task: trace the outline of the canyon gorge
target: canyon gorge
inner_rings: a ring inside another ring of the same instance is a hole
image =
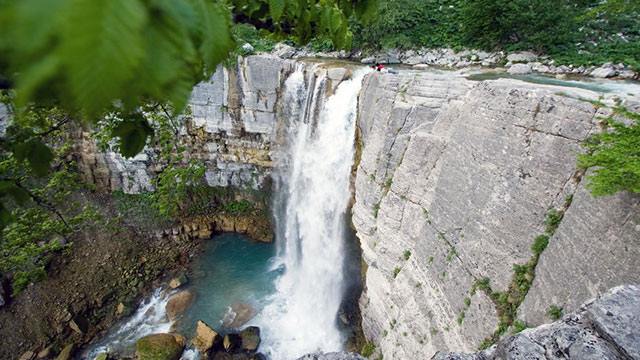
[[[361,351],[347,343],[369,346],[371,359],[431,359],[548,358],[581,358],[640,359],[640,330],[640,196],[626,192],[595,198],[586,187],[591,170],[578,168],[575,157],[584,150],[580,144],[603,129],[601,121],[619,105],[640,113],[640,84],[631,81],[570,79],[542,81],[534,77],[518,77],[485,69],[399,68],[396,73],[380,73],[355,63],[333,59],[288,59],[269,54],[240,57],[234,67],[219,67],[209,81],[196,85],[176,141],[187,148],[187,158],[204,164],[206,183],[212,188],[233,189],[235,199],[256,204],[250,212],[195,215],[136,235],[146,239],[138,257],[146,260],[122,265],[115,273],[142,269],[161,258],[142,286],[135,285],[137,295],[173,274],[169,265],[200,256],[190,251],[220,232],[235,232],[266,243],[275,241],[274,262],[268,271],[279,271],[271,298],[249,324],[261,327],[262,351],[273,359],[294,359],[315,352]],[[40,305],[18,299],[0,310],[2,326],[0,337],[12,340],[0,349],[1,358],[34,358],[54,339],[70,339],[81,347],[109,328],[105,325],[93,330],[72,331],[67,328],[79,311],[100,323],[105,316],[86,307],[104,308],[112,324],[124,314],[113,317],[120,300],[99,289],[99,304],[82,295],[45,304],[63,315],[33,324]],[[75,155],[82,178],[104,197],[116,192],[136,194],[154,190],[151,180],[160,172],[158,153],[152,146],[130,160],[112,150],[101,149],[86,129],[77,129]],[[324,355],[307,355],[304,359],[359,359],[355,354],[337,353]],[[46,284],[34,284],[24,296],[46,298]],[[85,259],[100,269],[111,266],[101,252]],[[64,276],[56,275],[45,281],[54,283]],[[180,249],[175,254],[154,248]],[[512,337],[517,327],[530,328]],[[546,239],[543,247],[535,246],[541,238]]]

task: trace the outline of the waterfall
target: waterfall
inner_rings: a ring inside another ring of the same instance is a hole
[[[274,177],[276,190],[274,205],[277,242],[279,247],[278,264],[284,272],[277,282],[277,291],[256,321],[263,328],[264,340],[261,349],[273,359],[294,359],[309,352],[342,350],[344,340],[339,328],[337,318],[344,291],[343,273],[346,212],[350,196],[349,181],[354,155],[354,138],[358,95],[364,73],[358,72],[349,80],[344,80],[330,97],[325,97],[328,81],[322,72],[308,71],[300,65],[285,83],[284,103],[287,122],[284,148],[276,159],[279,168]]]

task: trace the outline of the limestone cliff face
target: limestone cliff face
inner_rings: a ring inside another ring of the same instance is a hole
[[[190,115],[186,116],[178,141],[189,149],[189,158],[201,160],[206,167],[206,181],[211,186],[229,186],[258,189],[262,187],[272,165],[270,152],[276,140],[277,131],[277,105],[280,92],[287,75],[292,69],[295,62],[270,56],[252,56],[241,60],[235,69],[229,70],[219,67],[209,81],[199,84],[194,88],[189,105]],[[86,131],[82,136],[78,151],[80,169],[86,180],[96,184],[99,189],[110,191],[121,190],[127,193],[136,193],[153,190],[152,179],[160,168],[154,148],[145,148],[144,152],[131,159],[125,159],[113,151],[99,152],[94,141]]]
[[[640,355],[640,323],[637,318],[640,307],[640,287],[631,285],[613,288],[600,297],[588,301],[580,306],[575,312],[565,315],[561,320],[532,329],[528,329],[514,336],[499,342],[497,345],[481,352],[471,354],[449,353],[438,353],[432,360],[482,360],[505,359],[547,359],[552,360],[569,359],[592,360],[615,359],[637,359]]]
[[[493,291],[506,291],[512,281],[514,264],[525,264],[532,258],[531,247],[535,237],[545,232],[545,218],[551,208],[566,214],[539,260],[532,287],[518,310],[518,318],[533,326],[550,320],[544,315],[551,304],[562,307],[567,311],[575,310],[583,302],[616,285],[640,282],[640,198],[627,194],[595,199],[586,190],[582,172],[576,168],[576,154],[581,151],[580,142],[598,129],[598,116],[607,113],[583,99],[597,99],[598,94],[585,90],[538,85],[507,79],[474,83],[455,73],[407,72],[397,74],[373,74],[367,77],[360,98],[359,125],[363,147],[355,181],[355,200],[353,218],[367,267],[365,290],[360,302],[365,336],[377,344],[385,359],[410,359],[427,358],[439,351],[474,351],[484,339],[492,335],[500,323],[496,305],[486,291],[476,291],[479,279],[488,278]]]

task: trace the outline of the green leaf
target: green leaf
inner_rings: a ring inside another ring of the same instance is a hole
[[[69,0],[69,5],[65,10],[68,15],[63,29],[61,46],[58,53],[67,69],[68,83],[75,105],[89,116],[95,116],[111,104],[112,100],[122,98],[127,83],[135,73],[144,55],[144,42],[142,31],[147,19],[146,12],[139,0],[112,0],[106,1],[84,0]]]
[[[196,1],[199,18],[199,27],[201,30],[199,51],[206,67],[205,69],[207,74],[212,73],[218,64],[224,60],[235,45],[230,29],[231,20],[231,15],[228,9],[222,5],[203,0]]]
[[[35,175],[41,177],[47,174],[49,170],[50,164],[53,159],[54,155],[50,148],[38,139],[33,138],[29,140],[15,145],[13,151],[14,155],[18,161],[28,161]]]
[[[269,8],[271,16],[274,22],[275,21],[279,21],[282,16],[284,12],[285,6],[285,0],[269,0]]]
[[[0,229],[2,229],[11,223],[14,219],[10,211],[7,210],[3,203],[0,202]]]
[[[140,114],[136,113],[137,114],[131,114],[129,118],[116,125],[112,131],[112,136],[120,138],[119,145],[120,153],[125,157],[129,158],[133,157],[142,151],[147,142],[147,138],[153,135],[153,130],[144,117]]]
[[[17,186],[14,182],[6,180],[0,180],[0,196],[8,195],[14,198],[17,204],[21,205],[28,201],[30,197],[27,191]]]

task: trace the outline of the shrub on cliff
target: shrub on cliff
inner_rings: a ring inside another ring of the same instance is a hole
[[[591,137],[584,143],[588,153],[578,156],[579,166],[585,169],[593,167],[593,172],[588,178],[588,187],[595,196],[610,195],[620,191],[627,191],[640,194],[640,114],[631,112],[623,108],[616,108],[613,115],[628,120],[626,124],[612,117],[607,118],[605,122],[606,130]]]

